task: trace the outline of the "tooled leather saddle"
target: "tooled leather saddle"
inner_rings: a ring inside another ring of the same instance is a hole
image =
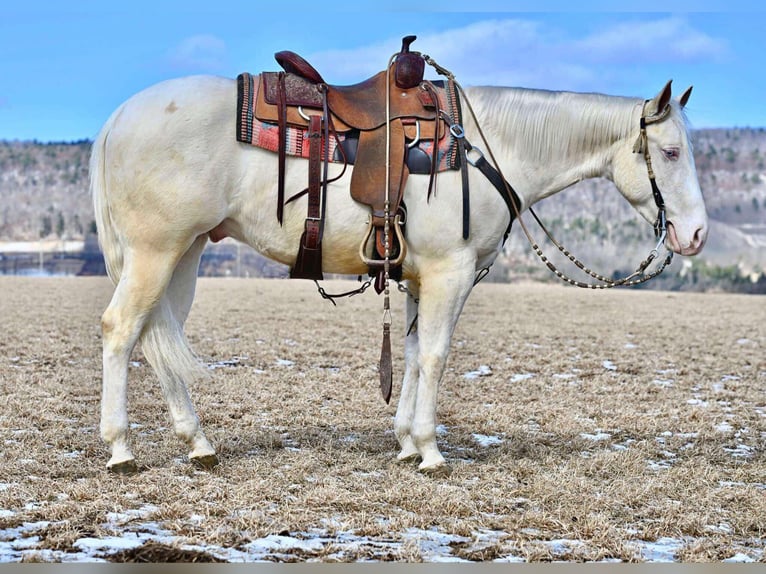
[[[322,279],[322,237],[327,199],[328,161],[354,165],[350,185],[351,198],[370,207],[368,232],[361,242],[359,253],[373,276],[381,276],[385,258],[389,258],[391,278],[397,279],[405,254],[403,193],[409,173],[430,174],[429,196],[433,190],[435,174],[441,169],[459,167],[456,146],[442,145],[450,132],[448,123],[460,123],[460,107],[454,86],[445,87],[444,82],[423,81],[425,61],[421,54],[409,49],[416,36],[406,36],[390,67],[355,85],[339,86],[327,84],[317,70],[298,54],[286,51],[276,53],[275,58],[284,71],[263,72],[256,76],[245,73],[238,75],[238,107],[237,138],[254,144],[254,121],[277,127],[278,177],[277,219],[282,224],[285,204],[304,194],[308,193],[308,211],[296,261],[290,272],[292,278]],[[287,154],[307,156],[309,161],[308,188],[285,202],[285,169]],[[385,234],[386,221],[392,233]]]

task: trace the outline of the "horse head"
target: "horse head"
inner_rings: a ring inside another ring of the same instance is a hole
[[[653,99],[643,102],[635,120],[637,140],[628,140],[618,154],[615,163],[614,182],[626,198],[643,217],[652,223],[657,219],[659,203],[664,203],[667,220],[667,230],[666,247],[681,255],[695,255],[701,251],[706,241],[708,230],[707,213],[698,181],[684,108],[689,100],[692,88],[688,88],[678,99],[671,99],[671,82],[669,81]],[[653,176],[660,194],[658,200],[651,184]]]

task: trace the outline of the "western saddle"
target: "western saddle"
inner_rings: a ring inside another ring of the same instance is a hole
[[[288,127],[307,130],[309,166],[308,188],[287,201],[308,193],[308,212],[296,262],[290,272],[292,278],[322,279],[322,258],[321,245],[327,196],[328,164],[331,137],[335,139],[335,159],[354,166],[349,190],[353,199],[370,207],[369,228],[359,248],[360,256],[370,270],[370,275],[378,277],[376,288],[380,293],[384,263],[388,259],[391,277],[396,279],[407,252],[402,227],[406,218],[402,199],[408,173],[430,173],[429,196],[432,190],[438,162],[438,143],[449,131],[450,113],[459,113],[459,106],[454,110],[442,110],[434,82],[423,80],[425,61],[419,52],[410,52],[409,46],[417,37],[408,35],[389,67],[360,83],[348,86],[328,85],[316,69],[300,56],[290,51],[279,52],[274,55],[284,72],[261,72],[254,107],[255,119],[278,124],[278,189],[277,218],[282,224],[285,201],[285,162]],[[416,144],[421,141],[433,140],[432,152],[429,158]],[[367,245],[374,234],[375,240],[371,249]]]

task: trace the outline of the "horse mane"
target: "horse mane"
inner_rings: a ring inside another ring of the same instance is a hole
[[[500,137],[499,141],[509,141],[524,142],[524,150],[514,149],[514,153],[532,154],[539,160],[560,160],[567,157],[580,157],[608,147],[617,141],[638,134],[638,110],[642,99],[591,93],[561,92],[520,88],[483,87],[470,88],[469,95],[472,105],[484,111],[478,117],[492,118],[492,122],[482,121],[482,130],[493,131],[498,135],[513,134],[512,138]]]

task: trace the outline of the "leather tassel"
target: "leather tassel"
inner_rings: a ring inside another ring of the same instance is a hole
[[[390,323],[383,323],[383,339],[379,366],[380,384],[381,392],[386,404],[389,404],[392,392],[392,361],[391,352],[390,327]]]

